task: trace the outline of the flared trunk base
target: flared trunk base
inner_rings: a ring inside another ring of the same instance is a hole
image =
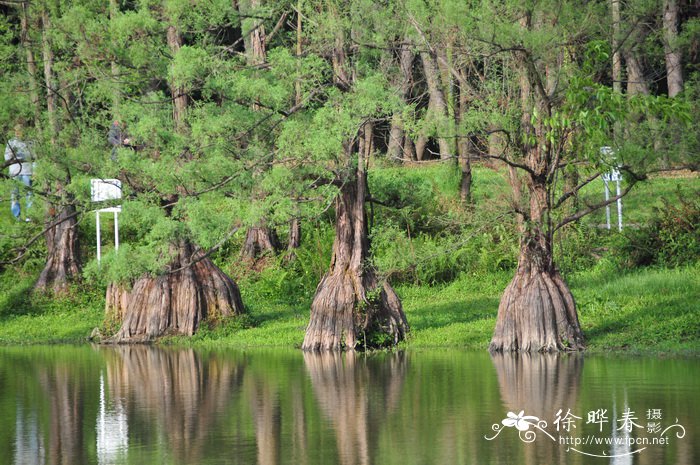
[[[495,331],[489,347],[490,351],[548,352],[553,351],[575,351],[584,349],[584,339],[578,320],[574,299],[568,287],[557,271],[550,272],[520,267],[513,279],[506,289],[500,303]]]
[[[48,253],[46,264],[34,288],[37,292],[51,292],[55,294],[59,294],[67,291],[71,280],[80,276],[80,268],[78,258],[78,240],[77,221],[74,206],[65,206],[57,216],[51,218],[48,222],[56,224],[45,233]]]
[[[177,254],[170,267],[171,273],[158,276],[143,276],[135,282],[130,292],[114,284],[108,287],[106,309],[108,317],[122,316],[122,325],[117,334],[108,342],[125,343],[148,342],[165,335],[193,335],[204,320],[215,321],[222,318],[243,313],[244,309],[239,290],[235,283],[208,258],[202,258],[187,241],[182,241],[177,246]]]
[[[361,350],[392,346],[403,340],[408,330],[408,325],[399,299],[392,287],[387,282],[379,287],[373,275],[362,278],[346,270],[339,273],[328,273],[322,280],[319,285],[311,307],[311,316],[302,347],[306,351],[351,350]]]
[[[279,240],[274,229],[258,226],[249,228],[246,233],[246,237],[241,252],[241,258],[246,261],[253,262],[262,257],[276,253],[280,248]]]

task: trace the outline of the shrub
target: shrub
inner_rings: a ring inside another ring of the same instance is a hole
[[[628,229],[620,237],[613,252],[619,265],[624,267],[647,266],[651,265],[674,266],[696,263],[700,257],[700,200],[700,192],[693,192],[690,196],[681,194],[679,190],[676,201],[663,200],[664,208],[655,208],[655,215],[647,224],[638,229]]]

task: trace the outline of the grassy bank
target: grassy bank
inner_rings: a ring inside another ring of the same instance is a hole
[[[590,351],[700,355],[700,266],[675,269],[643,269],[623,274],[600,269],[577,273],[570,278],[571,287],[579,305],[579,313]],[[500,294],[511,277],[509,272],[469,276],[465,274],[449,284],[434,286],[403,285],[398,288],[411,329],[411,336],[402,346],[406,348],[428,348],[435,347],[485,350],[493,331]],[[249,314],[241,320],[232,320],[215,328],[205,328],[192,338],[167,338],[162,343],[194,346],[257,347],[295,347],[301,344],[308,319],[308,301],[271,297],[269,282],[240,283]],[[102,298],[75,290],[75,297],[49,301],[41,298],[13,301],[6,293],[0,303],[0,344],[57,343],[85,343],[93,328],[102,325]],[[28,276],[18,280],[15,289],[19,293],[32,283]]]
[[[404,346],[408,348],[448,347],[484,350],[490,341],[501,294],[514,273],[518,242],[509,208],[509,194],[502,172],[484,167],[474,168],[474,207],[465,209],[458,199],[459,172],[445,164],[418,168],[376,167],[370,177],[372,195],[394,205],[390,207],[375,205],[371,212],[373,250],[380,273],[392,281],[401,299],[412,331]],[[608,351],[700,354],[700,239],[697,234],[698,206],[677,211],[664,207],[664,198],[678,206],[681,199],[694,199],[700,187],[700,177],[656,178],[638,186],[625,199],[626,232],[601,230],[604,211],[559,233],[555,247],[556,259],[577,300],[581,322],[591,351]],[[238,282],[248,313],[244,317],[228,321],[212,328],[204,327],[192,338],[167,338],[162,343],[202,346],[250,347],[255,346],[298,347],[302,342],[315,286],[329,265],[333,237],[332,214],[304,227],[304,239],[292,265],[270,259],[260,273],[241,266],[238,256],[242,234],[211,257]],[[61,299],[31,296],[29,292],[43,262],[39,249],[23,267],[0,274],[0,344],[69,343],[84,342],[95,327],[103,326],[104,285],[93,277]],[[94,258],[92,222],[81,224],[86,262]],[[602,182],[585,191],[584,201],[600,201]]]

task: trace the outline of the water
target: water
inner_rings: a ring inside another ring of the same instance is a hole
[[[579,356],[502,356],[450,350],[375,355],[367,358],[352,354],[319,356],[293,351],[202,351],[140,347],[0,347],[0,463],[131,464],[432,464],[700,464],[700,360]],[[532,418],[502,420],[521,413]],[[664,437],[666,444],[650,443]]]

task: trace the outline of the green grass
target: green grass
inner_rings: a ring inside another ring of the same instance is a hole
[[[612,352],[700,355],[700,265],[676,269],[642,269],[621,275],[606,270],[592,270],[575,274],[569,280],[578,304],[581,323],[591,352]],[[463,275],[452,283],[435,287],[406,285],[397,287],[411,328],[410,336],[402,345],[406,348],[453,348],[483,350],[487,348],[494,326],[500,294],[512,276],[509,272],[480,275]],[[291,302],[270,297],[266,283],[242,283],[243,294],[249,313],[241,320],[232,320],[213,328],[205,327],[193,338],[173,337],[164,339],[161,343],[187,346],[244,348],[257,347],[297,347],[301,344],[308,319],[308,301]],[[0,304],[0,344],[14,344],[84,342],[94,327],[102,324],[102,303],[99,298],[75,292],[79,297],[50,300],[35,298],[11,309],[7,306],[12,302],[9,294],[3,294]],[[31,281],[25,276],[14,289],[18,292],[26,292]]]
[[[13,271],[0,274],[0,344],[72,343],[86,341],[92,330],[102,324],[104,303],[103,295],[95,295],[75,286],[65,298],[50,298],[40,295],[32,295],[31,290],[37,276],[30,274],[22,274]]]
[[[622,200],[623,210],[623,225],[643,223],[653,217],[657,208],[664,208],[663,198],[672,202],[679,196],[695,196],[700,190],[700,176],[670,178],[656,177],[637,184],[632,189]],[[602,180],[596,180],[581,191],[585,201],[592,203],[602,202],[604,198],[604,185]],[[591,214],[587,219],[587,223],[606,224],[605,208]],[[614,227],[617,223],[617,208],[614,203],[611,207],[611,222]],[[615,195],[615,183],[610,183],[611,194]]]

